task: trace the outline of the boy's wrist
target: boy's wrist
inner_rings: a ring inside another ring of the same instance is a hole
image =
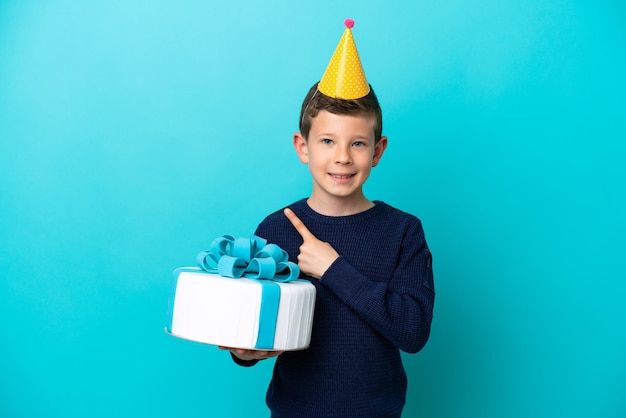
[[[321,281],[331,276],[335,266],[341,261],[339,260],[343,258],[339,254],[334,260],[328,267],[320,277],[319,280]]]

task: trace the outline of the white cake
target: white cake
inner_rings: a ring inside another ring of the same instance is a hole
[[[310,282],[299,280],[283,283],[271,282],[271,286],[279,286],[280,294],[277,316],[274,324],[272,320],[270,333],[274,335],[273,344],[258,344],[259,331],[262,294],[268,281],[257,280],[242,278],[236,279],[193,269],[176,270],[170,300],[166,331],[177,337],[198,342],[235,348],[278,350],[297,350],[307,348],[310,341],[316,290]],[[267,320],[265,320],[263,341],[267,341]]]

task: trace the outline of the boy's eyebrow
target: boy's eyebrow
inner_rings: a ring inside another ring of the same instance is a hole
[[[315,135],[313,136],[317,137],[334,137],[337,135],[333,133],[329,133],[323,132]],[[360,139],[369,140],[371,139],[370,136],[358,134],[355,135],[350,138],[353,139]]]

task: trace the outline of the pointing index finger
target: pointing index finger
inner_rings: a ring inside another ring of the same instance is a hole
[[[287,217],[294,227],[304,240],[306,240],[310,238],[314,238],[314,236],[292,210],[288,208],[285,208],[284,211],[285,216]]]

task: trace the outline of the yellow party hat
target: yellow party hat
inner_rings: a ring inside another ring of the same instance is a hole
[[[346,18],[345,23],[346,28],[322,78],[318,86],[318,90],[325,95],[334,98],[349,100],[356,99],[366,96],[369,92],[370,88],[365,76],[355,43],[353,38],[351,29],[354,25],[354,21]]]

